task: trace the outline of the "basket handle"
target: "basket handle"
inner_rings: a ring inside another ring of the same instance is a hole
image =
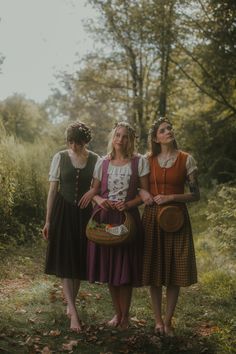
[[[103,210],[104,209],[100,207],[96,208],[96,206],[93,211],[90,219],[92,220],[97,213]],[[127,214],[130,212],[126,210],[120,212],[123,213],[124,213],[125,218],[127,218]]]
[[[102,208],[100,207],[96,208],[96,206],[93,211],[90,219],[92,220],[96,214],[102,210]]]

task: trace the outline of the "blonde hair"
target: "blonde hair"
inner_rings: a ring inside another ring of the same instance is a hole
[[[115,150],[113,146],[113,142],[116,132],[118,128],[122,127],[126,128],[128,137],[128,141],[127,148],[126,152],[125,157],[130,158],[132,157],[135,151],[135,142],[136,136],[134,128],[128,123],[123,121],[119,121],[121,122],[116,123],[110,134],[108,143],[107,152],[108,156],[112,159],[114,159],[115,155]]]

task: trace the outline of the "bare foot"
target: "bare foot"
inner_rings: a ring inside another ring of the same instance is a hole
[[[118,315],[115,315],[111,320],[107,322],[107,325],[111,327],[117,327],[120,323],[120,319]]]
[[[164,333],[164,324],[162,323],[156,323],[154,330],[154,334],[155,333],[159,335],[163,335]]]
[[[125,317],[121,319],[120,324],[120,328],[123,330],[127,329],[129,326],[129,317]]]
[[[71,315],[70,319],[71,317],[70,329],[74,332],[80,333],[79,332],[81,331],[81,327],[79,319],[77,314],[73,315]]]
[[[174,328],[170,325],[166,325],[165,323],[164,328],[164,334],[169,337],[174,337]]]

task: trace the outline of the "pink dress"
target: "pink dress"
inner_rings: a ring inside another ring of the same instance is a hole
[[[142,273],[143,241],[143,232],[142,225],[138,208],[136,207],[129,210],[136,222],[137,226],[137,232],[135,240],[132,243],[119,246],[102,246],[90,241],[88,243],[88,248],[87,267],[88,273],[87,277],[90,282],[100,282],[110,284],[114,286],[129,285],[136,287],[141,286]],[[131,166],[132,172],[129,183],[126,200],[132,200],[138,193],[138,184],[139,180],[138,171],[138,166],[139,156],[136,156],[131,159]],[[118,224],[122,223],[124,218],[123,213],[116,210],[101,210],[101,212],[97,214],[100,222],[103,223]],[[108,168],[110,161],[109,159],[104,159],[102,166],[101,195],[102,197],[107,198],[109,193],[108,186]]]

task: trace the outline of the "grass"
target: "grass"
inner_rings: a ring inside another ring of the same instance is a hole
[[[170,353],[234,353],[235,342],[236,316],[235,304],[236,294],[235,267],[230,260],[218,252],[214,239],[207,228],[203,213],[199,214],[199,205],[191,209],[199,273],[199,283],[191,287],[182,289],[175,315],[176,336],[172,338],[161,338],[153,334],[153,316],[147,287],[135,289],[131,309],[131,325],[129,329],[123,332],[106,328],[104,322],[112,316],[112,306],[106,285],[82,283],[81,289],[77,302],[77,306],[84,324],[82,334],[74,334],[68,330],[68,320],[65,315],[65,305],[59,280],[55,277],[43,275],[45,251],[45,244],[40,241],[28,246],[6,248],[1,251],[0,300],[0,352],[13,354],[40,353],[46,354],[55,353],[94,353],[98,354],[137,353]]]

